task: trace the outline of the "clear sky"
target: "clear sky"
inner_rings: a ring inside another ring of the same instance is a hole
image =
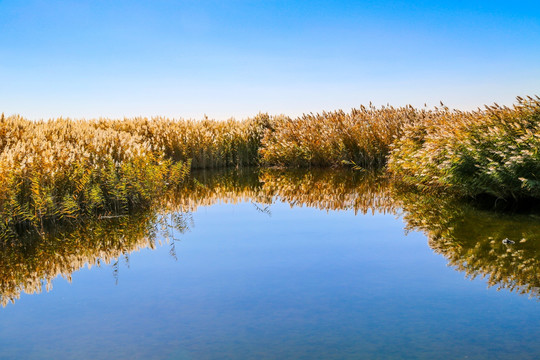
[[[262,112],[295,116],[305,112],[351,108],[367,103],[400,105],[433,106],[441,100],[450,107],[469,109],[488,103],[513,104],[515,96],[540,94],[540,1],[291,1],[197,0],[185,1],[110,1],[0,0],[0,112],[19,114],[32,119],[66,116],[80,118],[160,115],[179,118],[242,118]]]

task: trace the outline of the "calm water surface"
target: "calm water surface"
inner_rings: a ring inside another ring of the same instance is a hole
[[[539,299],[540,257],[540,218],[531,215],[503,216],[409,194],[395,194],[386,183],[370,176],[323,172],[313,173],[267,173],[193,174],[198,180],[171,202],[181,212],[164,209],[135,217],[98,221],[83,228],[58,231],[44,239],[26,239],[2,244],[0,279],[4,307],[0,309],[0,359],[450,359],[540,359],[540,306]],[[504,237],[517,241],[513,246],[501,243]]]

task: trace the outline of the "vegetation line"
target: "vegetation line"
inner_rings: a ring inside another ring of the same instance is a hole
[[[182,184],[190,169],[259,166],[302,167],[333,167],[354,164],[356,168],[372,169],[386,167],[395,180],[427,192],[443,191],[469,197],[487,196],[505,200],[540,199],[540,97],[519,98],[514,107],[487,106],[482,110],[466,112],[446,108],[418,109],[411,107],[362,107],[347,112],[341,111],[307,114],[295,119],[263,114],[244,120],[215,121],[206,119],[201,121],[154,118],[80,120],[62,119],[33,122],[14,115],[0,119],[0,231],[5,233],[22,226],[42,227],[59,221],[74,221],[85,217],[119,215],[148,206]]]

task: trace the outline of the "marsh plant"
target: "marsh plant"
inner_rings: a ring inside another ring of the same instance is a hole
[[[444,108],[414,123],[405,125],[403,133],[392,146],[388,167],[391,172],[401,181],[427,191],[442,190],[470,197],[487,195],[497,199],[516,201],[522,199],[540,199],[540,97],[529,98],[518,98],[518,103],[512,107],[494,105],[478,111],[464,112]]]
[[[492,106],[470,112],[451,110],[446,107],[431,109],[416,109],[411,106],[399,107],[361,107],[348,112],[338,111],[304,115],[295,119],[261,114],[249,119],[220,121],[205,119],[200,121],[154,118],[79,120],[61,119],[32,122],[17,116],[0,117],[0,233],[10,233],[29,226],[41,228],[49,223],[72,221],[90,217],[124,214],[148,207],[182,184],[191,169],[237,168],[254,166],[273,167],[351,167],[357,170],[386,168],[397,182],[431,193],[440,192],[463,197],[488,197],[513,203],[525,200],[534,203],[540,198],[540,97],[519,98],[514,107]]]
[[[31,122],[17,117],[2,118],[0,122],[0,216],[0,231],[8,233],[21,226],[42,227],[51,222],[76,220],[85,217],[112,214],[124,214],[133,210],[147,207],[170,188],[180,184],[189,172],[189,162],[176,162],[153,149],[151,144],[142,136],[109,127],[101,128],[97,122],[77,121],[62,119],[50,121]]]
[[[333,112],[324,112],[320,114],[307,114],[296,119],[284,118],[277,119],[272,125],[272,129],[266,132],[262,142],[261,157],[264,164],[291,167],[308,167],[339,166],[343,164],[355,164],[360,167],[372,169],[382,167],[385,163],[391,145],[396,138],[400,137],[403,127],[407,124],[415,123],[419,115],[418,111],[410,106],[398,108],[390,107],[377,108],[373,106],[363,107],[357,109],[353,109],[348,113],[341,110]]]
[[[139,118],[119,120],[101,119],[90,123],[95,127],[105,130],[110,129],[131,134],[139,137],[148,144],[153,152],[175,161],[191,162],[191,167],[195,169],[254,166],[259,165],[259,151],[264,133],[270,126],[272,118],[266,114],[258,114],[257,116],[241,121],[231,119],[224,121],[205,119],[199,121],[195,120],[173,120],[159,117],[150,119],[146,118]]]

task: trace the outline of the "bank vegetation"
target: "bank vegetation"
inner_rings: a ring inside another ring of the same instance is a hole
[[[412,106],[398,107],[361,107],[348,112],[338,111],[304,115],[296,118],[263,114],[244,120],[174,120],[163,118],[102,119],[90,120],[54,119],[43,121],[29,121],[18,116],[0,117],[0,232],[9,233],[28,226],[39,228],[62,221],[77,221],[85,218],[125,214],[150,206],[168,193],[182,186],[190,170],[240,167],[350,167],[356,170],[384,169],[394,181],[427,193],[443,193],[466,198],[486,198],[512,203],[523,201],[536,202],[540,199],[540,97],[519,98],[513,107],[493,105],[474,111],[451,110],[446,107],[416,109]]]

